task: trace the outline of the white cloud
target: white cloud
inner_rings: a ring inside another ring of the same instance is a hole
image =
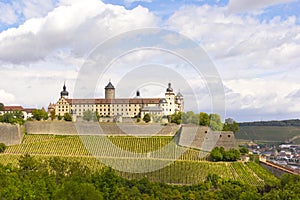
[[[229,2],[228,9],[228,13],[230,14],[242,12],[248,12],[255,11],[271,6],[279,4],[289,3],[296,0],[230,0]]]
[[[11,28],[0,33],[0,63],[1,77],[0,84],[5,91],[8,91],[14,95],[15,99],[8,99],[3,103],[12,104],[19,103],[24,106],[29,107],[38,107],[47,106],[49,102],[56,102],[59,96],[63,82],[66,81],[69,92],[73,96],[73,90],[78,71],[90,50],[104,40],[125,31],[143,27],[156,26],[158,19],[145,8],[139,6],[131,10],[126,10],[124,7],[105,4],[98,0],[80,1],[74,1],[64,0],[59,2],[59,6],[47,14],[43,17],[36,17],[26,20],[26,22],[17,28]],[[0,97],[4,99],[4,94],[0,93]],[[8,82],[12,82],[13,79],[13,84],[7,85]]]
[[[15,103],[15,96],[13,94],[9,93],[2,89],[0,89],[0,102],[4,104],[5,105]]]
[[[263,21],[263,23],[250,16],[243,17],[235,15],[225,16],[225,8],[212,7],[207,5],[200,7],[185,7],[175,13],[169,19],[167,23],[170,27],[186,35],[199,42],[213,59],[223,68],[225,64],[228,68],[237,66],[240,70],[245,69],[271,69],[282,68],[283,66],[291,68],[298,67],[298,56],[300,52],[300,44],[299,36],[300,26],[295,23],[295,18],[291,17],[283,21],[276,19],[272,20],[268,23]]]
[[[79,1],[70,5],[62,5],[49,12],[47,16],[42,18],[34,18],[27,20],[24,24],[17,28],[8,30],[0,33],[0,60],[2,61],[18,63],[36,61],[44,58],[58,49],[70,49],[76,55],[82,56],[99,43],[108,38],[119,33],[141,27],[156,26],[157,18],[145,8],[139,6],[131,10],[126,10],[124,7],[105,4],[97,0],[89,0],[89,2]]]
[[[135,2],[145,2],[150,3],[154,0],[124,0],[124,3],[127,5],[129,5]]]
[[[300,26],[296,24],[296,17],[290,17],[285,20],[276,17],[269,22],[257,20],[253,15],[232,15],[226,16],[226,8],[205,5],[200,7],[183,7],[172,15],[168,20],[166,24],[171,28],[176,30],[200,43],[215,62],[218,70],[226,86],[230,90],[226,92],[226,100],[227,110],[237,116],[239,112],[244,115],[252,110],[262,110],[256,114],[259,120],[259,115],[273,115],[275,119],[277,115],[286,111],[293,113],[300,110],[300,106],[297,100],[292,98],[286,98],[286,96],[299,87],[297,78],[300,74],[299,65],[300,43],[299,36]],[[246,116],[238,116],[242,118]]]
[[[23,14],[26,19],[41,17],[46,16],[48,12],[54,9],[55,5],[56,4],[54,0],[42,0],[44,1],[36,0],[26,0],[22,2],[24,4],[23,9]]]
[[[16,14],[14,9],[12,5],[10,4],[8,4],[0,2],[0,23],[3,22],[1,23],[8,24],[13,24],[17,22],[18,18],[17,14]]]

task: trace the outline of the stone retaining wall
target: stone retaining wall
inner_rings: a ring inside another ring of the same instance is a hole
[[[159,124],[146,124],[138,125],[140,124],[112,123],[107,123],[87,122],[30,122],[26,122],[25,125],[26,131],[30,134],[44,134],[67,135],[96,135],[119,136],[124,136],[128,135],[137,136],[174,136],[179,129],[179,125],[169,125],[163,126]]]
[[[23,136],[23,134],[21,130],[19,125],[13,125],[5,123],[0,123],[0,143],[3,143],[7,145],[13,145],[20,144],[22,140]]]
[[[225,148],[227,150],[231,148],[237,148],[237,144],[233,132],[227,131],[211,131],[208,127],[191,125],[183,125],[180,130],[179,134],[179,145],[198,149],[205,151],[210,151],[216,146],[221,146]]]

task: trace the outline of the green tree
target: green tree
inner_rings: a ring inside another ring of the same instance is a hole
[[[209,126],[209,121],[210,123],[209,116],[208,114],[204,112],[200,112],[200,114],[199,125],[204,126]]]
[[[4,108],[4,104],[2,103],[0,103],[0,111],[4,111],[5,109]]]
[[[243,155],[250,153],[249,152],[248,148],[244,146],[242,147],[240,147],[239,150],[242,156]]]
[[[231,131],[235,133],[239,131],[239,127],[238,123],[233,120],[234,119],[229,118],[227,119],[226,119],[223,127],[223,131]]]
[[[6,147],[7,146],[3,143],[0,143],[0,153],[3,153],[5,151]]]
[[[43,120],[47,120],[48,118],[48,113],[42,109],[36,109],[32,111],[33,117],[35,119],[38,121]]]
[[[88,110],[86,111],[84,111],[83,114],[83,120],[88,121],[89,121],[93,120],[94,116],[94,113],[92,111]]]
[[[149,113],[146,113],[143,118],[143,122],[144,121],[147,123],[151,121],[151,118]]]
[[[95,189],[94,185],[90,183],[79,183],[72,181],[66,181],[68,182],[64,182],[62,186],[57,192],[55,195],[54,199],[67,199],[74,200],[72,199],[88,200],[99,200],[103,199],[103,197],[101,193]]]
[[[223,127],[223,125],[221,121],[221,118],[219,114],[211,114],[209,115],[210,123],[209,125],[210,127],[213,131],[221,131]]]
[[[12,123],[13,121],[14,116],[13,113],[7,113],[3,114],[3,122],[6,123]]]
[[[239,151],[239,150],[232,148],[228,151],[225,151],[225,152],[223,156],[223,160],[226,161],[235,161],[239,160],[241,155]]]
[[[182,113],[182,123],[187,124],[197,124],[198,126],[199,122],[199,115],[195,114],[193,111],[189,111],[185,113]]]
[[[171,123],[181,124],[182,120],[181,121],[182,113],[180,112],[175,112],[177,113],[172,114],[170,118],[171,120],[170,119]]]
[[[218,161],[222,161],[223,159],[223,153],[220,147],[216,147],[211,151],[210,156],[210,158],[211,160],[216,162]]]
[[[62,120],[63,117],[60,115],[60,112],[59,115],[57,117],[58,120]]]
[[[99,122],[100,117],[99,113],[95,111],[93,114],[93,121],[95,122]]]
[[[72,121],[72,117],[70,113],[65,113],[64,116],[64,120],[67,121]]]
[[[55,110],[51,110],[50,112],[50,116],[51,120],[54,120],[56,117]]]

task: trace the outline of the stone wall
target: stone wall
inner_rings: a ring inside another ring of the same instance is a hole
[[[3,143],[7,145],[13,145],[20,144],[22,140],[23,136],[23,134],[21,130],[19,125],[13,125],[5,123],[0,123],[0,143]]]
[[[87,122],[30,122],[26,122],[25,125],[26,131],[30,134],[44,134],[67,135],[91,135],[124,136],[128,135],[137,136],[171,136],[175,135],[179,128],[179,125],[168,125],[164,126],[157,124],[141,124],[141,125],[121,123],[107,123]]]
[[[226,131],[211,131],[208,127],[191,125],[183,125],[180,130],[179,135],[179,139],[178,143],[179,145],[198,149],[205,151],[210,151],[216,146],[222,146],[227,150],[231,148],[237,148],[237,146],[234,135],[232,132]]]

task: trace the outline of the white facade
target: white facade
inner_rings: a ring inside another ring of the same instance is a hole
[[[176,112],[183,111],[183,97],[179,92],[180,96],[176,96],[171,87],[170,82],[165,94],[165,98],[140,98],[140,94],[138,91],[137,94],[138,94],[136,98],[122,99],[115,99],[113,95],[106,95],[110,98],[96,99],[69,99],[65,84],[61,93],[61,97],[55,105],[55,113],[62,116],[66,113],[72,114],[73,118],[82,117],[84,112],[88,110],[93,112],[97,112],[101,117],[111,117],[120,116],[128,118],[138,117],[142,117],[144,113],[142,113],[143,108],[148,107],[155,108],[161,110],[158,114],[160,116],[166,116],[174,114]],[[106,91],[108,88],[114,91],[115,90],[112,84],[110,83],[105,87]]]

